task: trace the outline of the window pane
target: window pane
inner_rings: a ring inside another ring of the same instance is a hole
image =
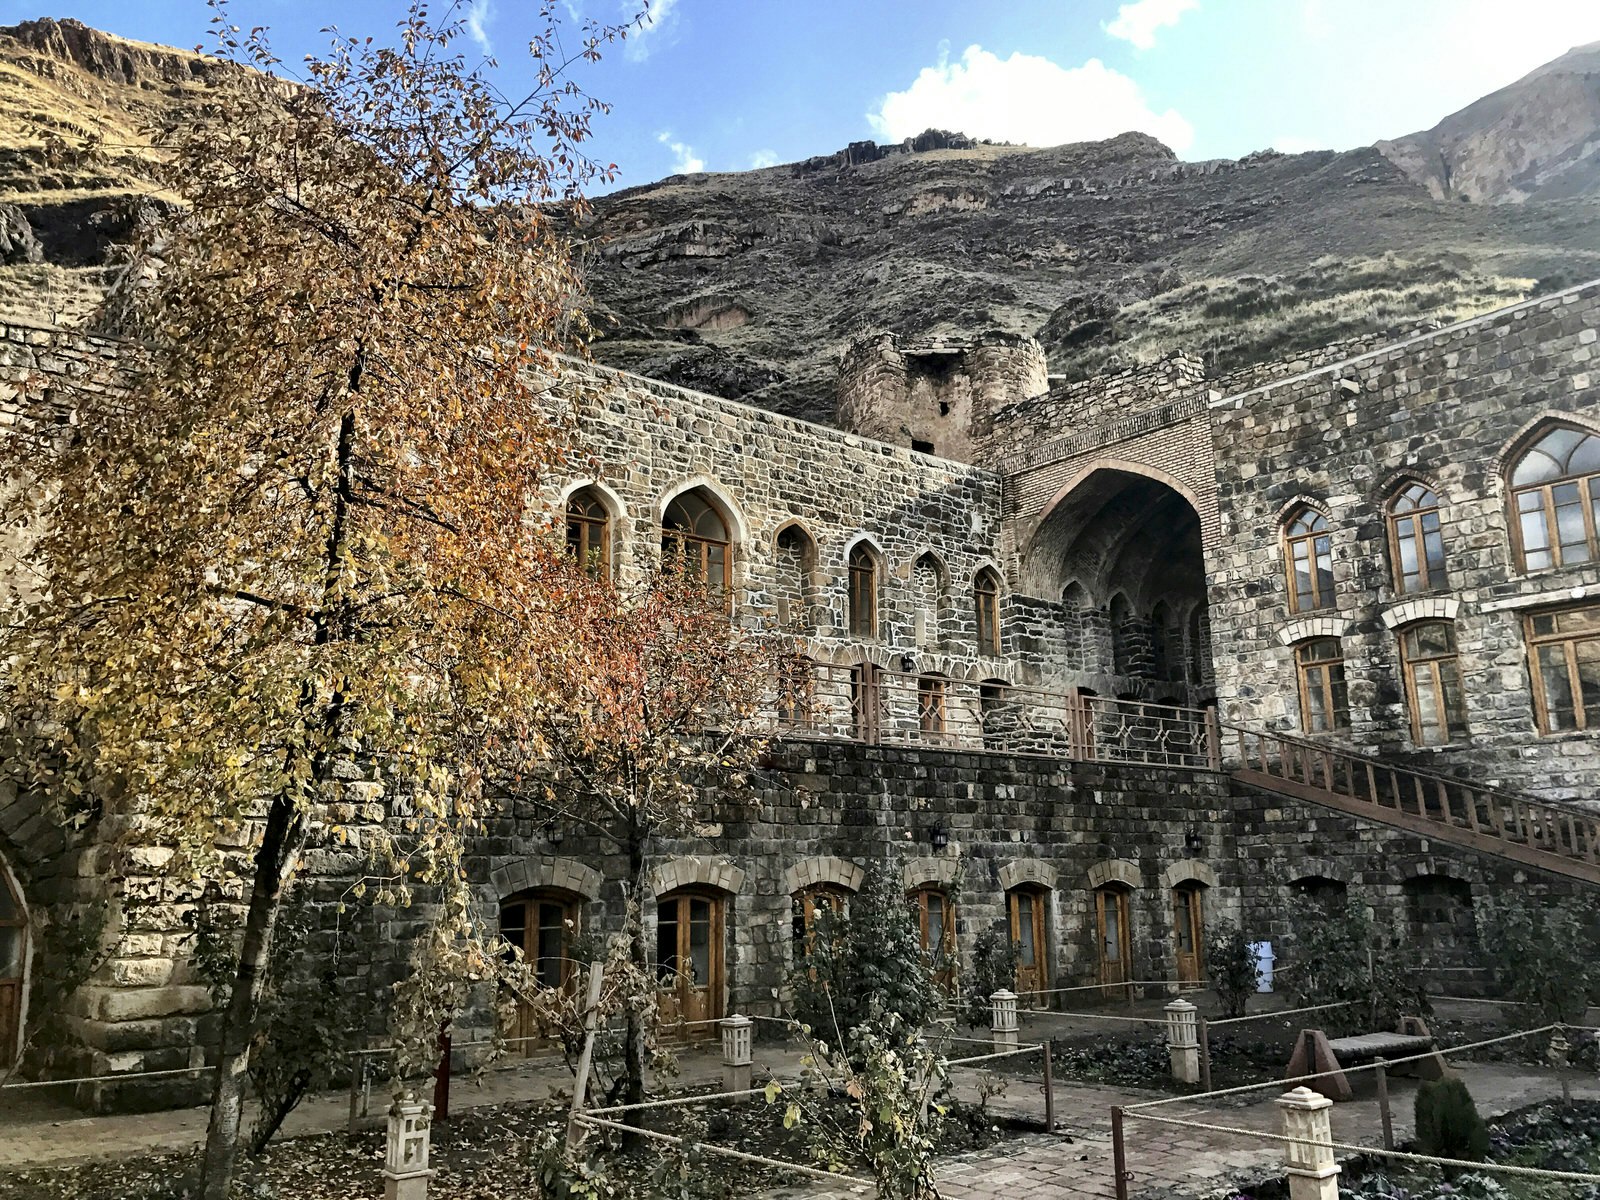
[[[690,959],[691,981],[695,986],[708,986],[710,978],[711,905],[707,899],[693,898],[690,902]]]
[[[1539,646],[1537,653],[1539,683],[1544,697],[1549,729],[1553,731],[1575,729],[1574,700],[1568,670],[1565,644]]]
[[[1541,569],[1552,565],[1553,558],[1549,548],[1549,538],[1545,513],[1542,506],[1529,510],[1520,503],[1530,496],[1519,497],[1520,521],[1520,531],[1526,569]]]
[[[1444,571],[1445,559],[1442,533],[1435,529],[1424,533],[1425,565],[1429,586],[1438,587],[1444,584]]]
[[[1175,920],[1178,946],[1179,952],[1188,953],[1193,951],[1191,902],[1193,894],[1187,890],[1181,889],[1174,893],[1175,906]]]
[[[1120,961],[1120,907],[1116,896],[1109,894],[1102,894],[1104,918],[1104,933],[1103,954],[1106,962],[1111,963]]]
[[[1453,654],[1455,649],[1452,625],[1446,622],[1430,622],[1412,627],[1408,632],[1412,654],[1416,657],[1426,657]]]
[[[1584,508],[1578,483],[1559,484],[1552,489],[1558,536],[1563,564],[1587,561],[1589,556],[1584,516]]]
[[[1562,633],[1580,635],[1600,633],[1600,605],[1563,611],[1544,619],[1552,622],[1550,632],[1558,630]],[[1536,629],[1541,618],[1535,618]]]
[[[23,958],[23,929],[18,926],[0,927],[0,979],[20,979],[22,974]],[[8,1031],[0,1028],[0,1038],[6,1036]],[[4,1049],[4,1043],[0,1041],[0,1049]],[[4,885],[0,885],[1,892]]]
[[[1018,892],[1016,898],[1020,966],[1032,968],[1037,960],[1033,934],[1033,896],[1026,892]]]
[[[1417,545],[1414,526],[1408,521],[1397,527],[1397,547],[1400,571],[1402,578],[1402,590],[1406,591],[1415,590],[1419,575]]]
[[[9,889],[8,885],[3,876],[0,876],[0,921],[19,921],[21,917],[20,909]]]
[[[659,983],[670,985],[674,982],[678,968],[678,904],[670,900],[658,915],[657,938],[657,978]]]
[[[1466,708],[1458,664],[1453,657],[1442,661],[1437,665],[1443,693],[1444,716],[1447,740],[1466,734]]]
[[[1443,725],[1442,714],[1442,698],[1437,690],[1434,673],[1430,665],[1422,664],[1411,667],[1411,677],[1414,700],[1416,706],[1415,719],[1417,739],[1422,745],[1438,745],[1448,741],[1447,732]]]
[[[1579,642],[1575,648],[1580,696],[1586,727],[1600,726],[1600,639]]]
[[[564,975],[565,939],[565,907],[558,904],[541,903],[539,907],[539,922],[537,949],[537,972],[540,984],[547,987],[559,987]]]
[[[1343,664],[1338,663],[1329,666],[1331,700],[1331,719],[1335,728],[1344,728],[1348,723],[1348,703],[1347,688]]]

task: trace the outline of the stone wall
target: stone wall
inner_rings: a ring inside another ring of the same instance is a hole
[[[1350,728],[1337,739],[1411,762],[1469,774],[1482,782],[1563,798],[1593,798],[1600,783],[1600,743],[1591,731],[1540,736],[1535,721],[1523,618],[1529,611],[1600,595],[1600,565],[1591,562],[1527,573],[1513,558],[1504,457],[1542,422],[1558,417],[1586,429],[1600,429],[1595,386],[1600,286],[1592,283],[1212,401],[1211,409],[1222,536],[1207,546],[1211,620],[1216,642],[1228,649],[1216,662],[1225,718],[1287,730],[1300,728],[1292,644],[1317,633],[1340,638],[1349,686]],[[1467,733],[1446,747],[1422,748],[1411,740],[1398,648],[1399,629],[1426,615],[1453,620],[1466,701]],[[1384,505],[1404,480],[1424,481],[1441,498],[1446,564],[1444,585],[1414,596],[1396,594]],[[1303,502],[1325,511],[1332,533],[1335,600],[1329,609],[1301,617],[1289,612],[1280,528],[1290,509]]]

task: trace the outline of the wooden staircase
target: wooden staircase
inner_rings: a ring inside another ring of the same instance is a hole
[[[1224,725],[1224,737],[1237,754],[1237,766],[1229,773],[1240,784],[1325,806],[1558,875],[1600,885],[1600,817],[1568,807],[1434,773],[1404,768],[1336,747],[1275,733]]]

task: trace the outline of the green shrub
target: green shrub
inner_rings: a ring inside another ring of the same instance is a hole
[[[1432,1011],[1426,995],[1425,976],[1412,946],[1376,927],[1366,907],[1352,898],[1342,908],[1329,908],[1309,897],[1295,897],[1290,904],[1290,926],[1293,931],[1292,964],[1287,976],[1296,1007],[1347,1002],[1348,1008],[1327,1012],[1321,1019],[1330,1032],[1365,1031],[1396,1028],[1401,1015],[1428,1015]]]
[[[1592,932],[1596,917],[1594,905],[1587,900],[1571,899],[1542,902],[1513,895],[1485,898],[1479,910],[1479,939],[1484,957],[1506,997],[1538,1007],[1545,1022],[1579,1022],[1592,996],[1600,989],[1600,963],[1592,955]]]
[[[1209,921],[1205,938],[1206,974],[1211,988],[1221,1003],[1228,1018],[1244,1016],[1249,998],[1256,992],[1260,982],[1260,967],[1248,937],[1242,928],[1226,918]]]
[[[992,1006],[990,998],[997,990],[1014,988],[1018,958],[1018,947],[1000,928],[983,931],[974,944],[970,969],[966,973],[961,1008],[962,1020],[969,1029],[987,1028],[992,1020]]]
[[[1476,1162],[1486,1159],[1489,1147],[1488,1130],[1465,1084],[1457,1077],[1425,1082],[1417,1092],[1414,1109],[1417,1147],[1422,1154]],[[1454,1170],[1445,1167],[1446,1178],[1454,1177]]]

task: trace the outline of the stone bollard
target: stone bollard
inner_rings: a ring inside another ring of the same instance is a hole
[[[1338,1200],[1338,1176],[1341,1171],[1334,1158],[1330,1120],[1331,1100],[1303,1085],[1279,1097],[1276,1102],[1283,1111],[1283,1134],[1291,1140],[1286,1145],[1286,1173],[1289,1179],[1289,1200]]]
[[[1009,990],[1002,988],[991,995],[992,1015],[992,1042],[995,1053],[1016,1049],[1019,1042],[1017,1004],[1017,996]]]
[[[426,1200],[430,1181],[436,1172],[428,1167],[432,1106],[418,1099],[409,1090],[396,1100],[389,1110],[387,1128],[386,1163],[382,1173],[385,1181],[385,1200]]]
[[[1200,1052],[1196,1020],[1197,1010],[1193,1004],[1181,998],[1166,1004],[1167,1037],[1172,1077],[1178,1082],[1193,1084],[1200,1082]]]
[[[751,1090],[752,1082],[752,1044],[753,1022],[748,1016],[735,1014],[722,1020],[720,1024],[722,1043],[722,1080],[724,1092],[739,1092]]]

